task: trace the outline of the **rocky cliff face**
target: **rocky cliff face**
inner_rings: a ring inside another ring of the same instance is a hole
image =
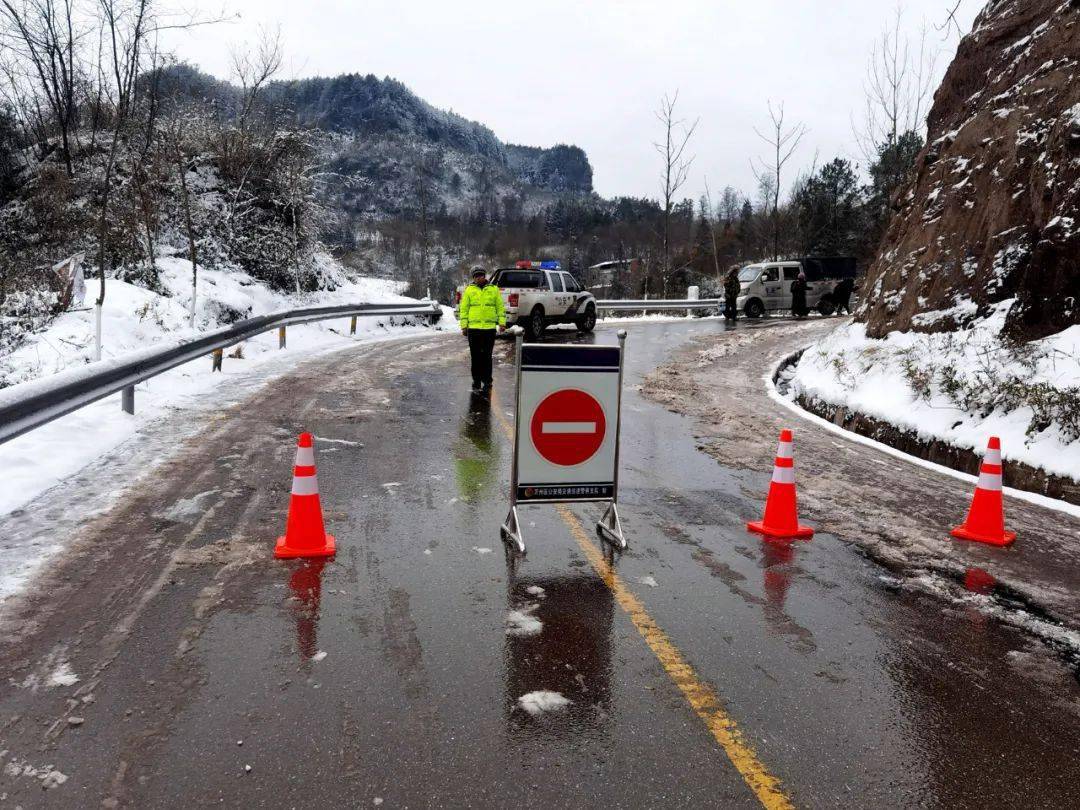
[[[915,177],[896,204],[897,210],[864,283],[864,301],[857,313],[871,336],[880,337],[892,330],[939,331],[953,329],[985,314],[999,302],[1015,298],[1006,318],[1005,332],[1012,338],[1028,340],[1054,333],[1080,322],[1080,0],[990,0],[963,41],[936,95],[929,118],[927,144],[917,160]]]

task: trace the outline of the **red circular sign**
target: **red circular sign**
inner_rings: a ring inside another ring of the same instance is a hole
[[[585,462],[595,454],[603,442],[606,431],[606,420],[600,403],[590,394],[578,389],[563,389],[550,394],[542,400],[536,408],[531,419],[530,429],[533,446],[542,457],[551,463],[562,466],[573,466]]]

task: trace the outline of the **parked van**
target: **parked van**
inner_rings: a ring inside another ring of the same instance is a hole
[[[802,259],[755,263],[745,266],[739,271],[740,293],[737,299],[737,307],[748,317],[755,318],[760,317],[768,311],[790,310],[792,305],[791,286],[801,271],[805,273],[807,282],[806,301],[808,309],[816,309],[825,317],[834,313],[836,306],[832,296],[837,285],[844,279],[855,279],[856,263],[854,257],[808,257]]]

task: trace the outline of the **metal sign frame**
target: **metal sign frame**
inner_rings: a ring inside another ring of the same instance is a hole
[[[623,532],[617,506],[618,494],[621,432],[621,419],[626,331],[621,329],[617,333],[619,354],[615,421],[614,464],[610,497],[594,497],[590,495],[536,498],[524,502],[530,504],[584,503],[592,502],[607,503],[607,507],[596,527],[598,535],[604,540],[621,550],[626,549],[628,545]],[[518,492],[519,488],[518,451],[520,440],[522,400],[522,369],[523,335],[517,334],[515,342],[515,410],[510,497],[510,509],[500,531],[503,541],[512,541],[520,553],[526,552],[521,520],[518,511],[519,503]],[[595,346],[567,344],[567,348],[580,349],[601,348],[610,349],[609,346]]]

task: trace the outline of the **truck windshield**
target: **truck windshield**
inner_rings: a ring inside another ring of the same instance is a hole
[[[751,265],[741,269],[738,276],[740,282],[752,282],[757,278],[761,271],[761,267]]]
[[[545,286],[542,273],[534,271],[501,271],[497,273],[494,279],[494,283],[498,286],[504,288],[541,288]]]

